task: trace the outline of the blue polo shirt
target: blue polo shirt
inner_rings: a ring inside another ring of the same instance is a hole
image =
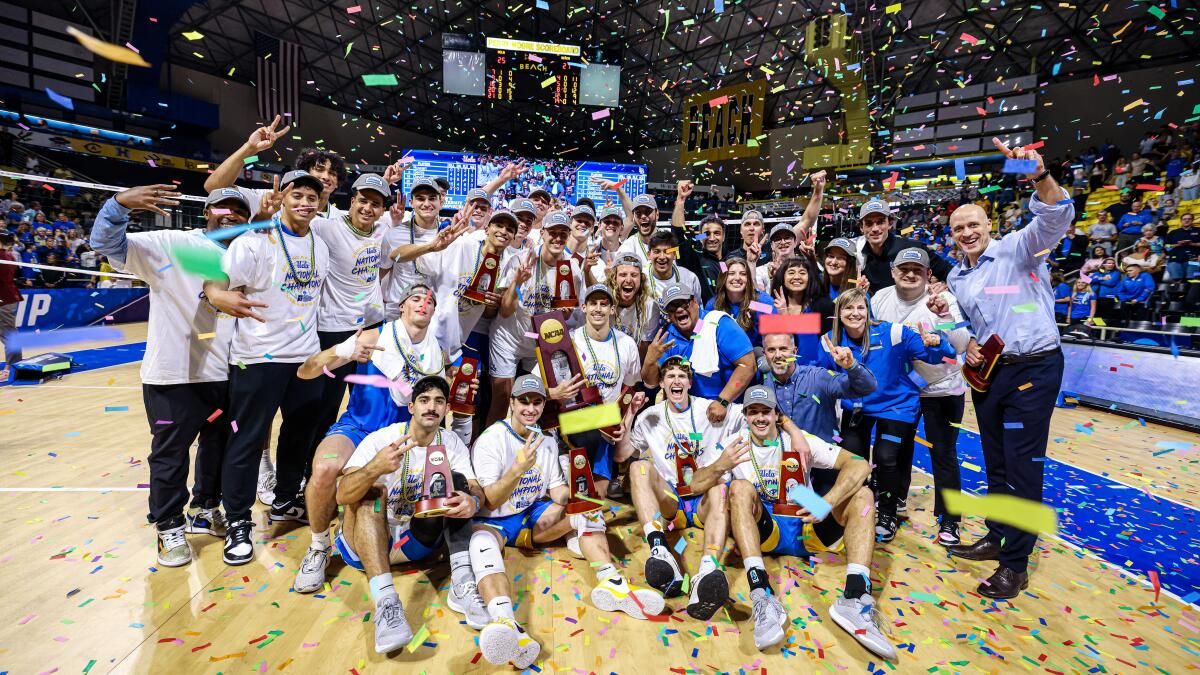
[[[692,395],[714,400],[719,397],[724,386],[731,379],[737,360],[753,351],[753,347],[747,335],[731,317],[725,316],[718,322],[716,338],[719,361],[718,370],[710,375],[693,374]],[[691,361],[694,343],[692,336],[684,337],[672,323],[668,323],[666,328],[667,340],[674,340],[673,344],[658,361],[659,365],[671,356],[682,356]]]

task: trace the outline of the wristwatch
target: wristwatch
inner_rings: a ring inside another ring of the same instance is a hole
[[[727,409],[730,407],[730,401],[727,400],[721,397],[719,397],[715,400],[723,407]]]

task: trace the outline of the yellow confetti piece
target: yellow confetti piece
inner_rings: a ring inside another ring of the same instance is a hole
[[[886,14],[895,14],[900,12],[902,8],[902,3],[897,3],[886,6],[885,11]]]
[[[1032,382],[1028,382],[1018,387],[1019,392],[1020,391],[1024,391],[1033,387]]]
[[[559,415],[560,431],[567,435],[620,424],[622,420],[619,403],[613,402],[562,413]]]
[[[183,33],[181,35],[190,41],[194,41],[198,40],[203,39],[204,35],[197,31],[191,31]]]
[[[914,441],[926,447],[931,448],[933,447],[931,443],[924,439],[918,436],[914,436]]]
[[[216,333],[214,332],[209,332],[207,333],[201,333],[197,335],[198,339],[203,340],[211,339],[215,337]]]
[[[1014,527],[1022,531],[1053,536],[1057,533],[1057,515],[1054,509],[1044,504],[1008,495],[988,495],[981,497],[944,489],[942,495],[946,510],[951,514],[977,516]]]
[[[1126,112],[1138,107],[1148,105],[1143,99],[1139,98],[1138,100],[1126,105],[1122,110]]]
[[[1097,326],[1105,327],[1107,325],[1102,318],[1098,317],[1092,317],[1092,323]]]
[[[973,463],[964,461],[961,464],[962,467],[973,471],[980,472],[982,467]]]
[[[71,35],[86,49],[102,57],[115,62],[144,67],[152,66],[141,55],[129,48],[100,40],[69,26],[66,31]]]
[[[541,87],[546,88],[553,85],[556,81],[556,76],[552,76],[541,82]]]

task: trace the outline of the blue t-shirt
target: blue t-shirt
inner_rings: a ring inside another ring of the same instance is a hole
[[[1091,310],[1091,303],[1095,298],[1095,294],[1090,290],[1075,294],[1070,303],[1070,309],[1069,320],[1082,320],[1088,318]]]
[[[750,341],[753,346],[761,346],[762,342],[758,329],[758,322],[755,320],[751,322],[751,328],[745,331]],[[773,301],[767,293],[759,291],[755,300],[760,303],[770,307],[774,306]],[[740,316],[741,309],[741,305],[732,305],[730,309],[727,313],[736,319]],[[705,314],[714,310],[715,300],[715,296],[705,303],[703,310]]]
[[[754,350],[746,332],[730,317],[723,317],[718,323],[716,334],[716,340],[719,357],[718,370],[708,376],[693,372],[692,395],[715,400],[732,377],[736,361]],[[675,341],[659,360],[659,365],[672,356],[683,356],[691,362],[694,340],[681,334],[672,322],[666,327],[667,339]]]
[[[1144,209],[1137,213],[1129,212],[1122,216],[1118,223],[1118,229],[1121,234],[1132,235],[1141,235],[1142,226],[1153,223],[1153,215],[1148,209]]]
[[[1066,282],[1057,284],[1055,291],[1055,299],[1058,300],[1069,298],[1071,294],[1070,286]],[[1061,303],[1055,302],[1055,313],[1061,317],[1066,316],[1067,315],[1068,305],[1067,303]]]

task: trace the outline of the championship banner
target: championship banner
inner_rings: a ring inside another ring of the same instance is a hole
[[[148,320],[149,298],[149,289],[144,287],[103,289],[91,288],[38,289],[21,289],[23,299],[17,309],[16,324],[18,329],[35,330],[47,330],[82,327],[104,323],[112,317],[111,322],[122,323]]]
[[[763,115],[766,80],[729,86],[689,96],[684,100],[681,160],[686,163],[758,156],[763,137]]]
[[[216,163],[136,149],[88,139],[75,138],[38,131],[23,131],[9,130],[19,142],[38,147],[140,163],[153,167],[165,167],[206,172],[215,167]]]

